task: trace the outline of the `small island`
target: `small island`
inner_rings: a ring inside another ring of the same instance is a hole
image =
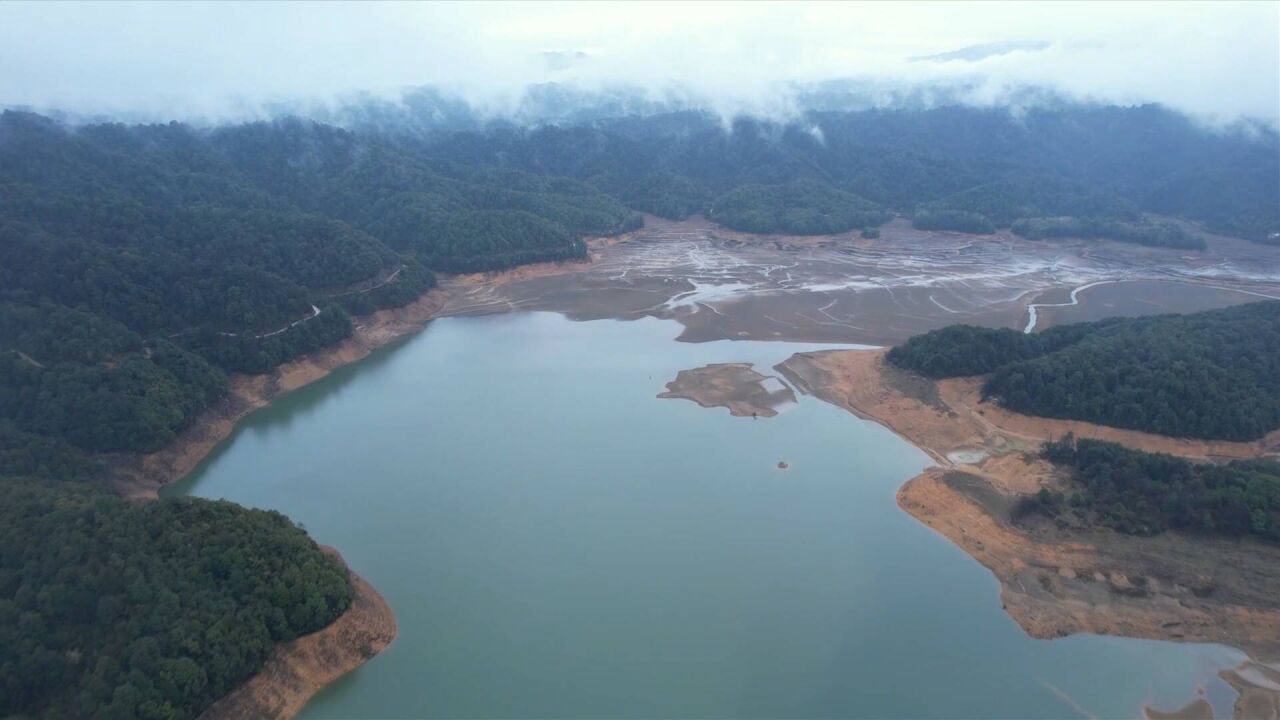
[[[666,383],[666,391],[658,394],[657,398],[676,398],[692,400],[702,407],[726,407],[732,416],[755,417],[771,417],[777,414],[777,408],[782,405],[795,402],[795,394],[791,388],[775,376],[765,376],[755,371],[750,363],[724,363],[707,365],[699,368],[680,371],[675,380]]]

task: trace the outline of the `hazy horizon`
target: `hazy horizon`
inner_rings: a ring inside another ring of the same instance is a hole
[[[264,115],[273,104],[324,106],[357,96],[397,100],[407,87],[434,86],[495,115],[513,111],[527,86],[553,82],[587,91],[626,88],[731,115],[787,116],[795,111],[797,89],[835,80],[852,80],[871,103],[940,86],[948,99],[980,104],[1002,103],[1023,88],[1043,87],[1067,99],[1125,104],[1159,103],[1215,125],[1247,118],[1280,127],[1280,3],[1046,3],[678,4],[473,3],[465,4],[65,3],[0,3],[0,106],[113,117],[232,120]]]

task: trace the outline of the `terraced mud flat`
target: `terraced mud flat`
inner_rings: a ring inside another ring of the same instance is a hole
[[[957,322],[1022,329],[1028,324],[1030,304],[1068,303],[1072,289],[1099,283],[1080,294],[1077,306],[1040,308],[1042,327],[1104,315],[1195,311],[1280,296],[1280,249],[1209,236],[1209,250],[1201,253],[1095,241],[1030,242],[1005,233],[988,236],[918,231],[901,219],[884,226],[881,239],[865,240],[854,234],[812,237],[754,236],[731,232],[700,219],[678,222],[649,218],[646,227],[617,242],[593,246],[591,262],[570,263],[487,282],[454,282],[444,315],[481,315],[520,309],[558,311],[574,319],[629,319],[648,316],[677,319],[685,328],[679,340],[694,342],[735,339],[894,344],[918,333]]]

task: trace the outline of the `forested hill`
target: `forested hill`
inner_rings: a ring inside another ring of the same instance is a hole
[[[1147,244],[1195,248],[1201,241],[1149,215],[1181,216],[1201,222],[1212,230],[1264,242],[1280,229],[1280,137],[1268,127],[1210,130],[1160,106],[1120,107],[1057,103],[1016,113],[1004,108],[979,108],[955,105],[923,109],[879,109],[850,112],[810,111],[786,123],[738,118],[727,129],[716,115],[692,111],[638,117],[598,118],[589,123],[434,134],[427,141],[433,154],[459,162],[573,177],[607,192],[631,208],[671,218],[706,211],[733,229],[800,234],[852,229],[871,218],[858,214],[873,208],[912,217],[919,227],[985,233],[1004,226],[1033,239],[1104,237]],[[827,210],[833,196],[841,198],[844,217]],[[810,183],[803,193],[790,192],[799,182]],[[395,122],[380,126],[394,132]]]
[[[586,255],[583,234],[606,234],[635,227],[640,218],[618,202],[576,180],[437,162],[421,152],[309,122],[286,121],[197,130],[182,125],[65,127],[38,115],[6,111],[0,118],[0,421],[88,452],[154,450],[168,442],[226,390],[225,372],[260,372],[349,336],[353,315],[408,303],[436,283],[431,270],[476,271]]]
[[[1037,334],[969,326],[952,326],[918,336],[891,350],[887,357],[891,364],[934,378],[992,373],[983,392],[1011,410],[1033,415],[1085,421],[1179,437],[1251,441],[1280,428],[1280,301],[1267,301],[1195,314],[1113,319],[1054,327]]]
[[[295,356],[330,345],[352,333],[351,316],[408,303],[436,283],[431,270],[485,270],[586,254],[582,235],[634,228],[638,217],[621,204],[579,181],[433,161],[419,152],[326,126],[290,121],[198,130],[180,125],[64,127],[38,115],[9,112],[0,117],[0,717],[191,718],[261,668],[275,644],[317,630],[341,614],[352,601],[346,573],[284,516],[200,500],[164,500],[141,505],[116,498],[104,484],[104,453],[145,452],[164,447],[227,392],[227,372],[264,372]]]
[[[33,478],[0,478],[0,716],[115,720],[192,718],[261,668],[277,644],[324,628],[351,605],[352,595],[345,568],[324,556],[304,532],[278,513],[244,509],[229,503],[186,498],[136,504],[84,483],[51,482]]]
[[[1088,524],[1101,524],[1128,534],[1151,535],[1168,529],[1235,536],[1252,536],[1272,542],[1280,542],[1280,463],[1266,460],[1237,460],[1225,464],[1195,463],[1169,455],[1148,453],[1101,441],[1068,437],[1045,445],[1044,454],[1049,461],[1069,469],[1079,488],[1068,494],[1044,490],[1019,502],[1014,514],[1033,512],[1052,516],[1073,515]]]
[[[386,128],[373,135],[295,119],[198,129],[179,124],[132,126],[105,124],[71,128],[30,112],[0,115],[0,320],[9,331],[0,336],[0,420],[91,452],[152,449],[167,442],[225,390],[224,372],[263,372],[284,361],[343,339],[352,331],[349,316],[407,303],[435,283],[431,270],[468,272],[585,255],[583,236],[636,228],[639,210],[676,218],[700,211],[728,226],[752,232],[829,233],[874,228],[895,212],[911,215],[918,227],[987,232],[1006,225],[1029,238],[1106,237],[1159,245],[1195,248],[1202,240],[1147,213],[1183,214],[1220,230],[1264,241],[1280,224],[1280,141],[1268,130],[1208,132],[1159,107],[1117,108],[1061,103],[1014,116],[1005,109],[949,108],[812,113],[787,124],[740,118],[727,128],[715,116],[693,111],[630,117],[597,117],[582,125],[490,128],[420,137]],[[72,330],[79,354],[59,357],[51,338]]]
[[[435,284],[433,271],[466,272],[585,256],[584,236],[622,232],[640,224],[639,210],[677,219],[701,211],[730,227],[756,232],[831,233],[876,226],[897,212],[925,227],[983,232],[1007,226],[1029,238],[1102,237],[1195,248],[1197,239],[1148,215],[1181,215],[1220,231],[1264,242],[1280,228],[1280,143],[1272,130],[1208,132],[1159,107],[1113,108],[1062,104],[1015,116],[1003,109],[954,108],[809,113],[791,123],[739,120],[727,127],[708,113],[684,112],[532,127],[498,126],[456,133],[356,132],[296,119],[214,127],[102,124],[71,128],[30,112],[0,114],[0,717],[189,718],[259,668],[273,644],[322,627],[349,606],[346,575],[283,516],[198,500],[125,503],[103,489],[102,454],[151,451],[166,445],[227,392],[228,372],[260,372],[349,336],[352,316],[409,303]],[[954,329],[911,342],[894,357],[932,374],[995,371],[987,390],[1015,409],[1183,435],[1248,439],[1280,425],[1278,302],[1195,316],[1112,322],[1050,330],[1036,336]]]

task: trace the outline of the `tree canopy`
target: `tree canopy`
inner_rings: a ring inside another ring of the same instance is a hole
[[[1033,511],[1053,515],[1063,512],[1081,513],[1086,521],[1101,524],[1127,534],[1150,535],[1172,529],[1190,532],[1255,537],[1272,542],[1280,542],[1280,463],[1264,460],[1237,460],[1225,464],[1195,463],[1176,457],[1133,450],[1114,443],[1068,437],[1045,445],[1044,454],[1049,461],[1069,469],[1081,489],[1068,497],[1046,490],[1021,505],[1019,512]]]
[[[781,185],[744,185],[721,196],[711,204],[709,218],[732,229],[756,233],[784,233],[804,235],[843,233],[856,228],[879,226],[891,217],[885,210],[868,200],[814,181],[800,180]]]
[[[1254,440],[1280,427],[1280,301],[1266,301],[1195,314],[1112,319],[1054,327],[1037,334],[1022,334],[1011,330],[953,326],[915,337],[887,354],[891,364],[934,378],[992,373],[984,386],[984,393],[1009,409],[1033,415],[1078,420],[1180,437],[1234,440]]]
[[[351,590],[345,569],[322,553],[306,534],[279,513],[244,509],[227,502],[183,499],[134,504],[82,483],[51,485],[39,479],[0,479],[0,715],[168,720],[192,717],[261,668],[276,644],[323,628],[351,605]]]

